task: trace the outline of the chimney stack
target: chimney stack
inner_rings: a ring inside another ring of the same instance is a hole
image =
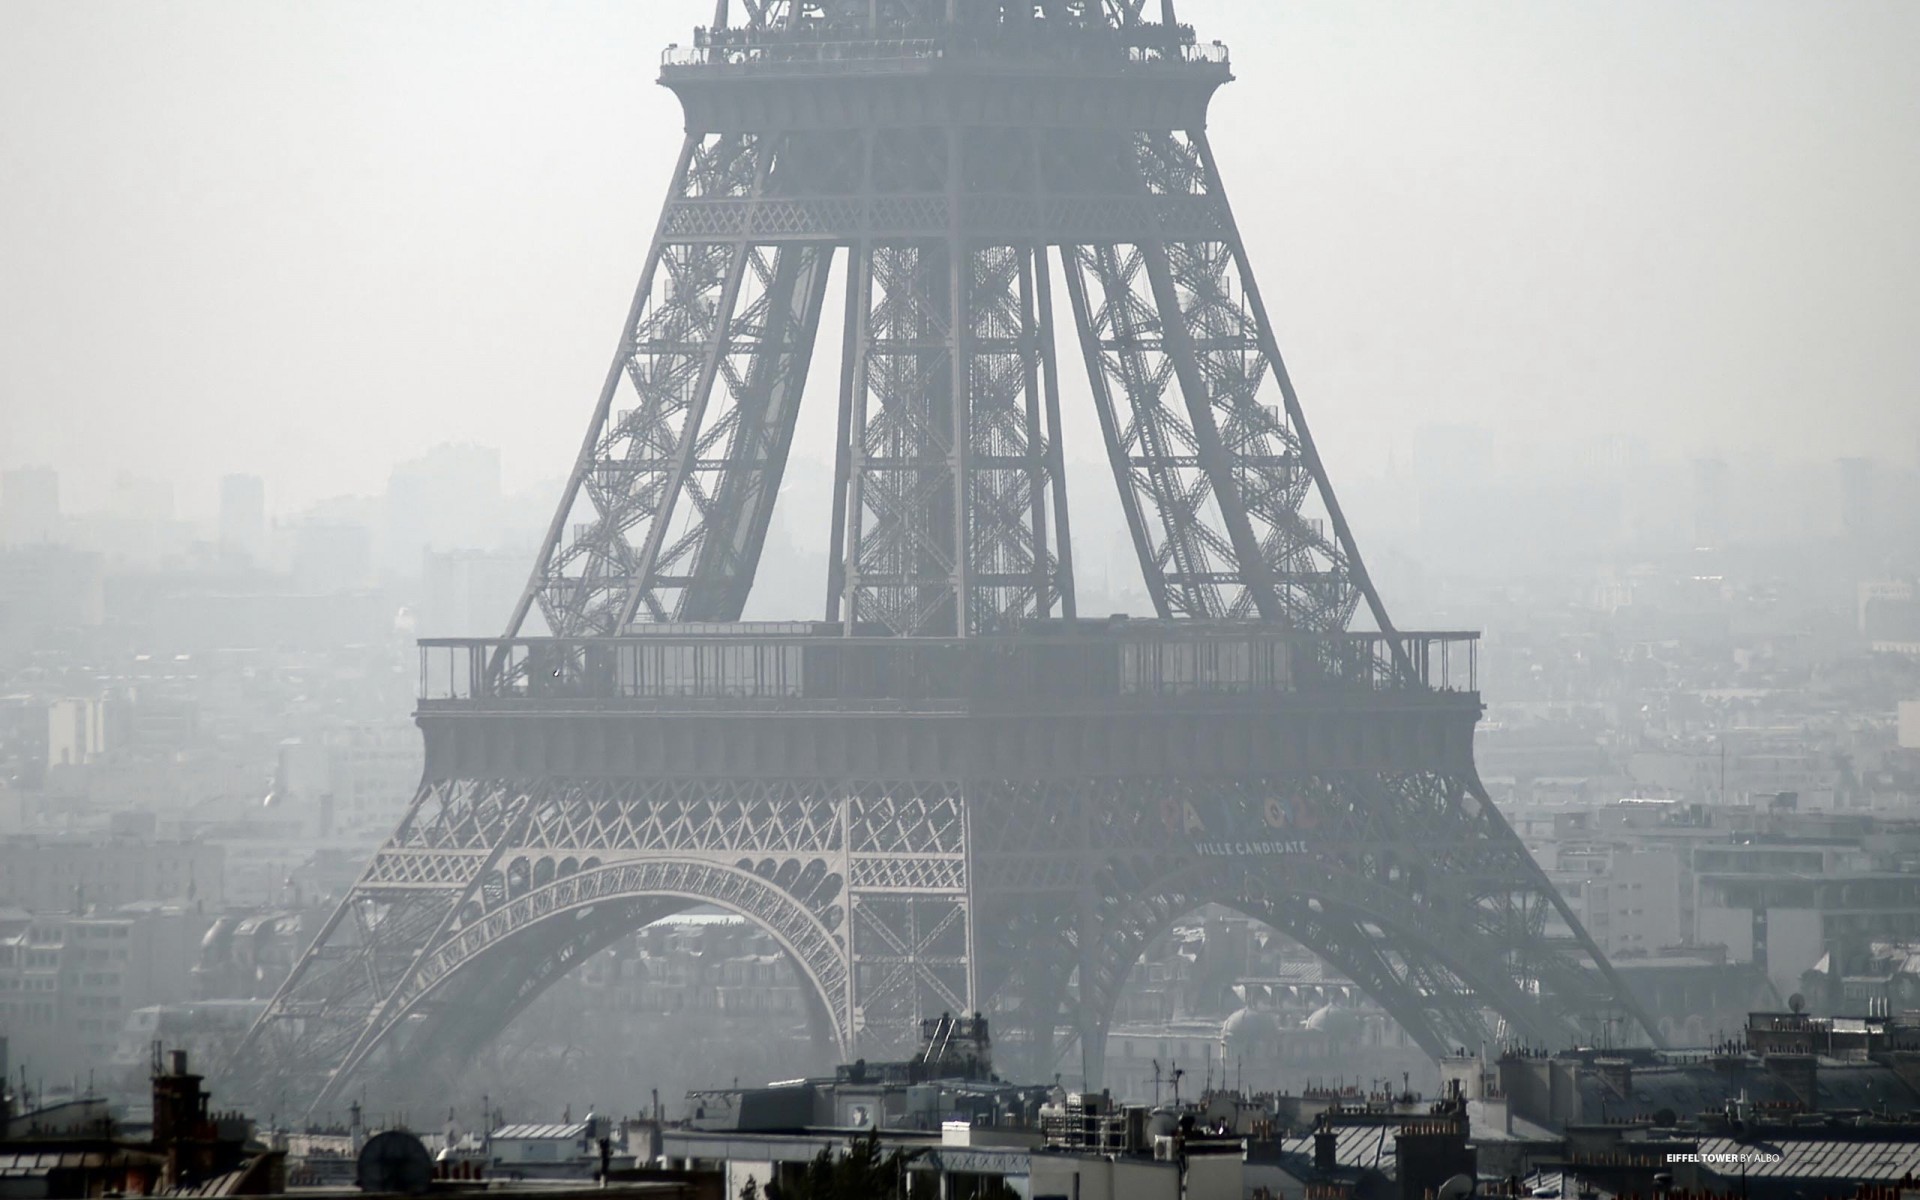
[[[1337,1166],[1337,1151],[1338,1137],[1335,1131],[1323,1123],[1314,1130],[1314,1166],[1317,1171],[1333,1171]]]
[[[1593,1063],[1595,1072],[1617,1096],[1623,1099],[1630,1099],[1632,1095],[1632,1064],[1630,1060],[1619,1058],[1596,1058]]]

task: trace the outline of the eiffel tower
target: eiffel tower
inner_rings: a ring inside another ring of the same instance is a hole
[[[1074,1065],[1096,1087],[1117,992],[1147,943],[1197,907],[1222,904],[1280,929],[1355,981],[1431,1054],[1501,1038],[1562,1046],[1624,1021],[1657,1040],[1644,1014],[1481,788],[1472,759],[1478,700],[1473,635],[1397,631],[1367,573],[1288,378],[1206,132],[1209,103],[1231,76],[1227,51],[1143,0],[719,0],[712,25],[664,54],[660,80],[682,103],[687,133],[646,263],[562,500],[505,638],[422,642],[419,711],[427,764],[416,799],[233,1058],[229,1087],[327,1104],[350,1082],[431,1078],[465,1059],[565,972],[647,923],[700,904],[727,908],[771,933],[803,978],[816,1030],[847,1058],[903,1052],[922,1016],[983,1010],[995,1016],[1003,1055],[1037,1079]],[[797,424],[836,260],[844,287],[828,587],[819,608],[793,597],[793,624],[741,622]],[[1154,618],[1088,619],[1077,614],[1061,426],[1061,344],[1079,356]]]

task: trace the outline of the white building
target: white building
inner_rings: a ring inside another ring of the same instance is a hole
[[[487,1140],[487,1158],[495,1169],[507,1171],[528,1167],[555,1167],[570,1164],[581,1165],[598,1162],[598,1120],[591,1115],[583,1121],[545,1124],[534,1123],[506,1124],[495,1130]]]

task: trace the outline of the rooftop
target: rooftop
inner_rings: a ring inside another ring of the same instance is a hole
[[[523,1123],[503,1125],[489,1135],[492,1140],[555,1140],[574,1141],[588,1136],[591,1124],[587,1121],[559,1124]]]
[[[1743,1174],[1754,1179],[1828,1180],[1854,1182],[1894,1182],[1920,1175],[1920,1141],[1849,1141],[1807,1138],[1748,1140],[1709,1138],[1698,1143],[1701,1156],[1727,1156],[1727,1160],[1705,1168],[1723,1177]]]

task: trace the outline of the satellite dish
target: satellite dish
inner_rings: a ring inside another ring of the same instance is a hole
[[[367,1141],[358,1158],[357,1185],[363,1192],[414,1195],[425,1193],[431,1188],[434,1169],[432,1159],[421,1140],[413,1134],[398,1130],[390,1130],[376,1135]]]
[[[1790,1009],[1793,1013],[1798,1014],[1802,1013],[1806,1006],[1806,1002],[1805,997],[1801,994],[1796,992],[1790,996],[1788,1003]]]
[[[1458,1174],[1445,1181],[1435,1193],[1435,1200],[1465,1200],[1473,1194],[1476,1182],[1474,1175]]]

